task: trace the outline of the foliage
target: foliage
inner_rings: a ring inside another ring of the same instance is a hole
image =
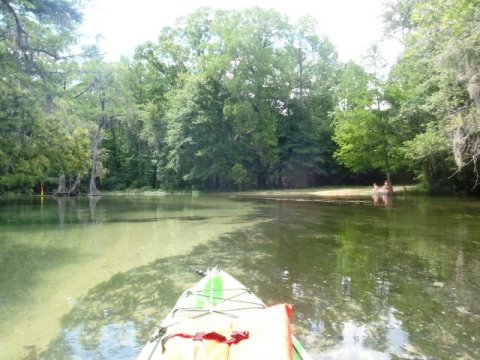
[[[352,62],[347,65],[343,73],[337,90],[339,105],[336,111],[334,127],[335,131],[333,138],[338,145],[335,157],[346,166],[356,172],[366,171],[374,169],[382,170],[386,175],[388,182],[392,171],[401,168],[403,164],[399,149],[403,135],[393,118],[391,108],[387,93],[387,84],[383,78],[381,58],[374,45],[369,54],[367,68],[370,72]]]
[[[480,104],[478,94],[478,74],[480,70],[478,37],[479,33],[479,1],[430,0],[426,1],[401,0],[393,2],[386,14],[390,33],[394,35],[401,34],[405,45],[405,52],[395,67],[393,80],[398,88],[402,88],[404,99],[398,103],[399,116],[404,120],[411,123],[417,131],[413,133],[414,141],[407,143],[407,150],[420,147],[427,148],[433,137],[440,141],[437,153],[445,156],[438,156],[434,162],[435,166],[444,170],[434,178],[428,174],[433,162],[430,154],[423,156],[430,161],[422,161],[425,178],[431,183],[448,176],[452,183],[457,181],[455,172],[449,164],[455,162],[457,167],[456,174],[462,177],[468,176],[465,170],[469,169],[471,181],[465,190],[473,190],[478,183],[477,159],[480,152],[478,145],[479,131],[478,108]],[[450,150],[445,152],[444,142],[448,144]]]
[[[330,176],[335,168],[332,159],[333,145],[330,135],[330,113],[335,103],[332,94],[338,66],[333,45],[315,35],[311,20],[305,19],[296,27],[291,25],[278,13],[255,8],[243,11],[213,11],[205,9],[178,21],[176,27],[164,29],[157,45],[149,43],[139,47],[134,58],[135,69],[142,69],[143,83],[157,87],[155,92],[144,92],[137,98],[151,109],[149,132],[156,141],[155,153],[160,155],[156,162],[159,182],[165,187],[186,187],[192,185],[199,188],[230,189],[236,186],[253,186],[258,187],[306,184],[304,174]]]
[[[70,60],[66,51],[75,41],[76,37],[72,31],[82,18],[76,1],[65,0],[57,1],[44,0],[24,1],[15,1],[1,0],[0,5],[0,71],[1,75],[0,90],[0,135],[1,140],[0,161],[1,165],[0,176],[0,192],[20,190],[28,193],[39,183],[44,182],[63,164],[69,163],[70,168],[78,167],[83,158],[80,154],[71,155],[76,150],[81,151],[76,140],[81,142],[79,138],[70,141],[71,134],[54,115],[55,107],[54,102],[66,78]],[[74,158],[79,161],[69,161]]]
[[[387,32],[404,43],[405,51],[388,74],[377,45],[371,47],[362,66],[354,63],[340,64],[331,41],[317,35],[314,22],[309,16],[292,25],[285,16],[275,11],[254,8],[243,10],[214,10],[202,8],[161,30],[158,41],[139,45],[132,58],[106,64],[95,45],[85,49],[83,58],[72,56],[69,50],[78,37],[74,30],[81,19],[80,2],[73,0],[42,0],[18,1],[0,0],[0,191],[31,191],[44,182],[51,188],[58,177],[83,178],[90,172],[91,191],[96,192],[96,180],[105,189],[143,188],[227,190],[274,187],[304,187],[352,180],[358,174],[381,171],[388,177],[411,170],[432,189],[455,190],[478,189],[480,78],[478,31],[478,3],[465,0],[398,0],[390,2],[384,14]]]
[[[19,89],[10,89],[2,86],[0,96],[0,138],[0,189],[5,191],[17,188],[28,191],[35,183],[38,178],[45,178],[45,174],[48,168],[48,160],[42,152],[44,146],[45,134],[41,128],[46,119],[39,119],[42,115],[40,109],[33,99],[29,98],[24,92]]]
[[[67,60],[65,49],[76,41],[76,36],[72,30],[80,23],[82,16],[78,8],[78,0],[21,0],[17,1],[3,0],[0,3],[0,58],[8,60],[1,62],[1,66],[6,68],[9,80],[16,79],[22,81],[29,81],[23,76],[22,72],[39,75],[44,78],[51,75],[51,60]]]

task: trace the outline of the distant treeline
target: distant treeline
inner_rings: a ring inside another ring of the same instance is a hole
[[[201,9],[161,31],[157,43],[139,44],[133,56],[114,63],[105,62],[96,46],[87,46],[73,54],[78,37],[75,31],[82,18],[79,0],[56,0],[14,1],[4,0],[0,5],[0,193],[54,191],[66,193],[82,190],[97,195],[98,189],[117,190],[130,188],[230,190],[312,186],[389,180],[422,182],[431,192],[478,193],[478,158],[480,154],[480,5],[469,0],[395,0],[384,7],[385,35],[397,38],[406,48],[389,73],[377,45],[373,44],[362,64],[340,62],[332,42],[316,33],[313,19],[306,17],[292,25],[284,15],[274,11],[255,8],[240,11]]]

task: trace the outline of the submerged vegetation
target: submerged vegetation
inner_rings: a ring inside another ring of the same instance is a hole
[[[304,187],[397,179],[422,181],[431,192],[479,193],[480,176],[477,163],[480,153],[480,91],[479,2],[463,0],[391,0],[384,10],[386,35],[396,37],[404,46],[404,51],[388,73],[377,46],[373,45],[363,64],[339,62],[333,43],[316,33],[314,21],[308,17],[292,25],[286,17],[274,11],[255,8],[240,11],[201,9],[162,30],[157,41],[138,45],[133,56],[115,63],[105,62],[95,45],[73,53],[78,37],[74,29],[81,21],[80,1],[76,0],[0,0],[0,192],[40,192],[45,187],[47,192],[72,193],[82,188],[94,196],[100,189],[115,190],[138,188],[172,190],[235,190]]]

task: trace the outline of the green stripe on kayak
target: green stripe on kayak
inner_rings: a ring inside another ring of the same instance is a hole
[[[294,352],[293,350],[294,360],[307,360],[311,359],[309,355],[298,340],[294,337],[293,338],[293,344]]]
[[[196,306],[201,307],[207,304],[214,306],[222,300],[223,294],[223,281],[221,276],[218,274],[213,276],[210,276],[205,285],[202,291],[202,295],[206,298],[203,300],[197,297],[197,302]]]

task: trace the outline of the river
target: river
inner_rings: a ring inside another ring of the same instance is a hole
[[[98,199],[0,198],[0,359],[134,359],[157,322],[167,313],[183,290],[198,280],[195,269],[218,265],[239,279],[268,304],[287,302],[293,304],[292,326],[294,332],[315,359],[480,359],[480,201],[398,195],[391,200],[366,198],[330,199],[246,199],[223,196],[179,196],[105,197]]]

